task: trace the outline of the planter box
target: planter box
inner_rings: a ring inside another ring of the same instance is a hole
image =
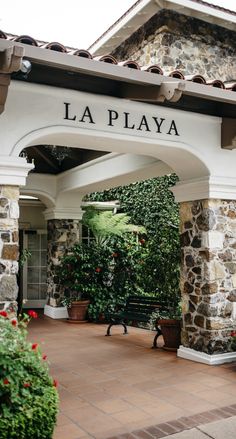
[[[67,309],[66,307],[54,307],[49,305],[45,305],[44,310],[44,315],[45,315],[53,319],[66,319],[68,318],[68,314]]]

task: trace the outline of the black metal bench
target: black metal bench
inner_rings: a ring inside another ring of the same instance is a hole
[[[113,325],[123,325],[124,329],[124,334],[128,334],[127,327],[127,322],[142,322],[146,323],[150,322],[151,317],[153,312],[164,308],[158,303],[157,298],[148,296],[129,296],[125,305],[124,309],[117,312],[109,315],[110,324],[108,326],[106,335],[109,336],[111,335],[110,330]],[[153,343],[153,348],[157,348],[157,341],[158,337],[162,334],[161,330],[156,322],[155,328],[157,332],[154,338]]]

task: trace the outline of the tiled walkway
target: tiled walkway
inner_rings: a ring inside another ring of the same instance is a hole
[[[103,439],[111,437],[131,438],[138,437],[154,437],[141,432],[141,436],[130,435],[124,433],[142,430],[151,426],[213,410],[217,408],[236,404],[236,364],[213,367],[176,358],[176,353],[150,349],[154,333],[131,327],[127,336],[121,335],[121,327],[113,328],[113,337],[104,337],[106,326],[91,324],[73,325],[43,317],[30,323],[30,337],[32,341],[40,342],[44,353],[48,355],[52,376],[59,381],[60,405],[60,413],[54,439],[86,439],[90,438]]]

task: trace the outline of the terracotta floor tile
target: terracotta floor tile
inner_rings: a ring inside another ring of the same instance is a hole
[[[136,328],[129,328],[129,335],[123,337],[121,327],[113,328],[113,337],[104,337],[107,325],[86,324],[82,326],[69,325],[63,321],[40,317],[39,321],[32,321],[29,328],[31,340],[42,343],[42,350],[48,355],[52,376],[59,380],[60,412],[54,439],[105,439],[109,437],[127,436],[126,433],[145,428],[182,417],[196,414],[222,406],[236,403],[235,392],[236,363],[213,367],[177,358],[175,352],[167,352],[161,349],[151,350],[154,333]],[[159,339],[160,346],[163,341]]]
[[[72,423],[68,423],[68,424],[61,426],[56,427],[55,431],[54,432],[53,439],[74,439],[83,438],[85,435],[87,433],[76,425]]]
[[[206,388],[207,387],[202,384],[201,384],[194,382],[182,382],[173,386],[175,390],[181,390],[186,392],[190,392],[191,393],[196,394],[201,391],[204,391]]]
[[[83,422],[89,420],[96,418],[103,415],[103,412],[99,409],[95,407],[94,407],[90,404],[84,408],[79,409],[74,409],[74,408],[70,410],[70,414],[69,415],[67,411],[67,416],[69,416],[71,420],[72,420],[80,425],[83,425]]]
[[[92,403],[96,405],[97,402],[109,400],[114,396],[110,393],[102,390],[94,393],[88,393],[83,395],[83,399],[88,402]]]
[[[127,401],[120,399],[110,399],[108,400],[96,402],[93,402],[93,406],[94,405],[106,413],[110,414],[123,411],[132,408],[132,405],[127,402]]]
[[[165,415],[169,416],[168,420],[169,419],[175,419],[175,417],[173,414],[179,411],[179,409],[176,405],[166,402],[162,400],[159,400],[155,405],[153,404],[145,405],[143,408],[144,411],[158,419]]]
[[[198,393],[198,396],[203,399],[209,402],[214,403],[217,407],[230,405],[236,403],[236,395],[230,395],[224,392],[213,389],[210,390],[212,391],[205,390]]]
[[[61,413],[59,413],[57,417],[57,427],[61,427],[67,424],[70,424],[71,421],[70,420],[68,417]]]
[[[139,422],[148,418],[150,415],[146,413],[142,410],[138,408],[132,408],[127,410],[112,414],[112,417],[120,422],[125,425],[131,423],[135,422]]]
[[[95,436],[102,433],[105,435],[108,430],[109,433],[107,434],[112,435],[110,430],[115,430],[119,429],[123,431],[123,425],[117,420],[105,414],[98,417],[92,418],[94,417],[84,417],[80,422],[81,427],[88,433]]]

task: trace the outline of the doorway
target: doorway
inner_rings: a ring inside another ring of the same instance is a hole
[[[22,288],[21,296],[23,300],[23,308],[43,308],[46,303],[47,291],[47,234],[46,230],[22,230],[22,252],[27,251],[29,256],[26,259],[21,271],[21,277],[20,288]]]

